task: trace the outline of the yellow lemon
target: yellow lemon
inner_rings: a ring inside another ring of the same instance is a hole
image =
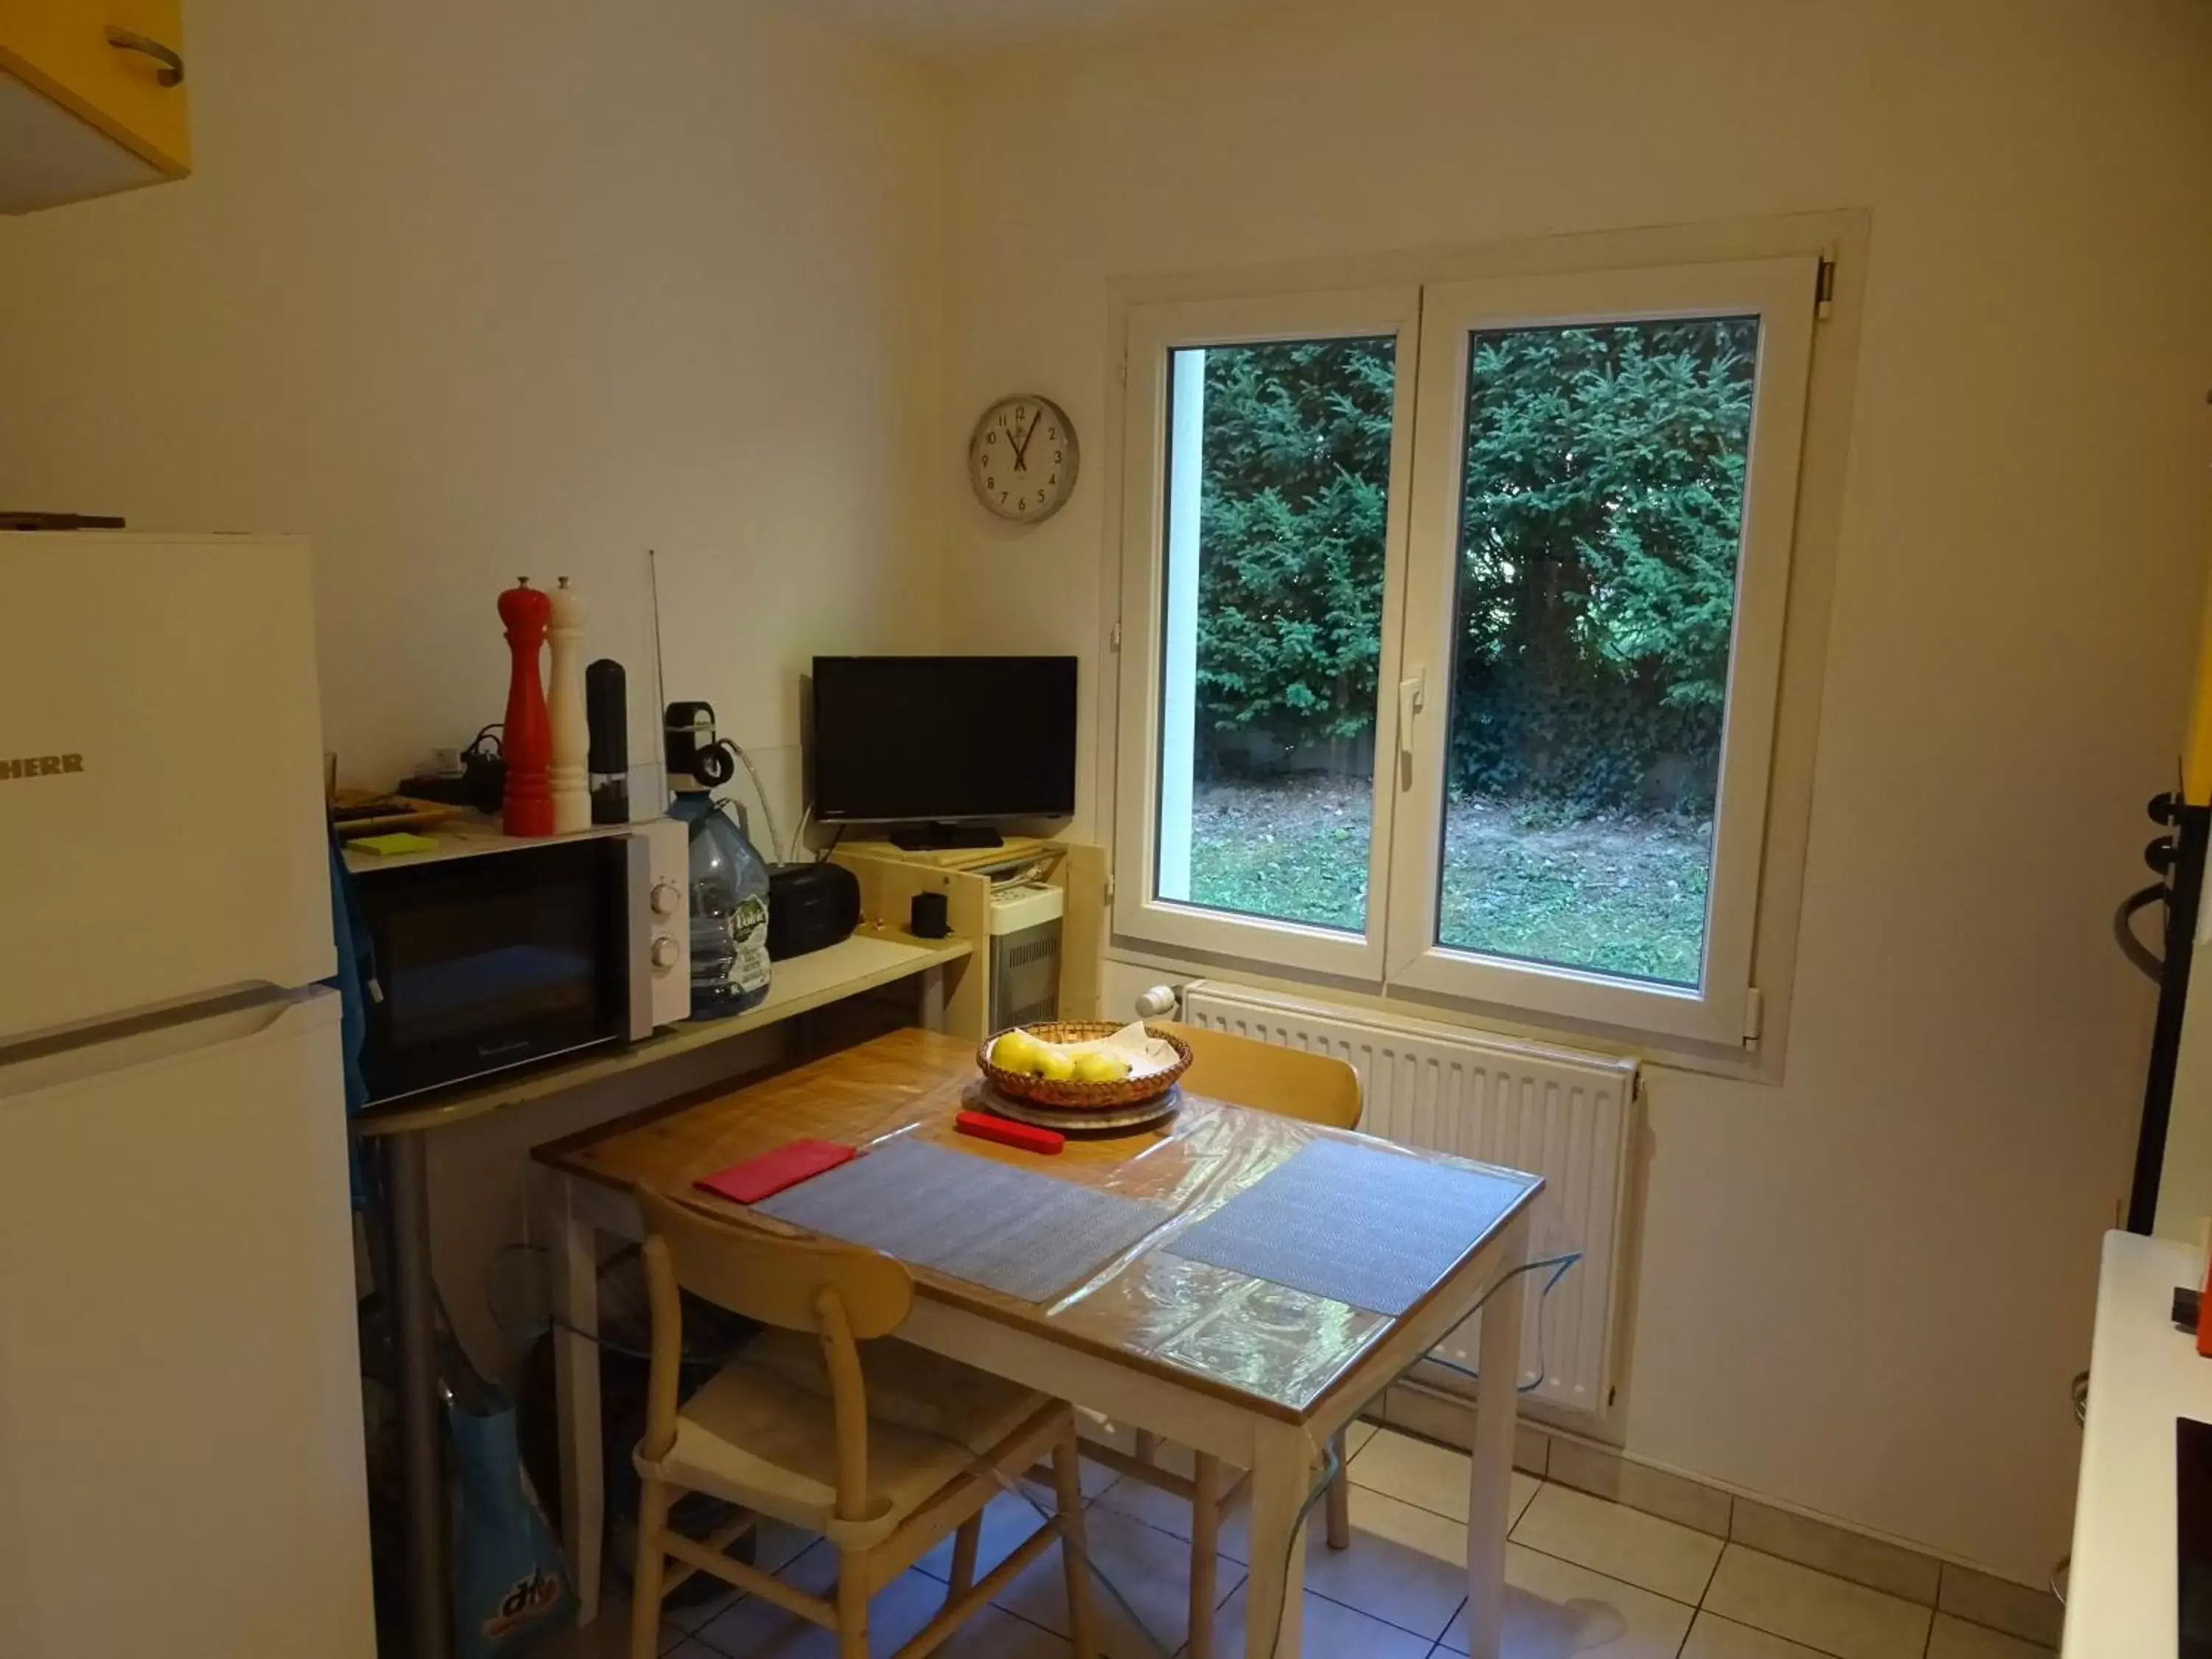
[[[1042,1052],[1041,1045],[1025,1032],[1017,1029],[1006,1032],[996,1039],[990,1052],[991,1062],[1004,1071],[1022,1075],[1037,1075],[1039,1058]]]
[[[1092,1051],[1078,1055],[1073,1061],[1073,1074],[1076,1080],[1087,1083],[1109,1083],[1121,1080],[1130,1073],[1130,1062],[1123,1056],[1099,1051]]]
[[[1066,1054],[1054,1049],[1040,1047],[1036,1058],[1037,1063],[1035,1074],[1050,1081],[1068,1081],[1075,1075],[1075,1063]]]

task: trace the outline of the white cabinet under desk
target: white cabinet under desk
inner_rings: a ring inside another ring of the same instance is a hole
[[[2172,1291],[2197,1285],[2202,1263],[2198,1252],[2184,1243],[2115,1231],[2106,1236],[2097,1306],[2062,1652],[2063,1659],[2175,1659],[2179,1649],[2177,1533],[2176,1420],[2186,1417],[2212,1423],[2212,1360],[2198,1357],[2192,1336],[2172,1323]]]

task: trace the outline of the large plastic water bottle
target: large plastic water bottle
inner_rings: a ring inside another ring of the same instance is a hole
[[[732,807],[703,792],[680,791],[672,804],[671,815],[689,824],[692,1018],[712,1018],[740,1013],[762,1003],[769,988],[771,969],[768,950],[769,880],[767,868]]]

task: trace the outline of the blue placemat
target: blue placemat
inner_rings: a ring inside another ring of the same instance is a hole
[[[912,1265],[927,1267],[1026,1301],[1047,1303],[1166,1223],[1174,1212],[1164,1205],[1127,1198],[906,1136],[759,1202],[753,1209],[807,1231],[869,1246]]]
[[[1313,1141],[1265,1177],[1166,1242],[1171,1254],[1393,1316],[1404,1313],[1502,1219],[1537,1178],[1510,1172],[1475,1170],[1340,1140]]]

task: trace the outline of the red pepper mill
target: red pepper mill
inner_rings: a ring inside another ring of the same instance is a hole
[[[548,594],[530,587],[527,577],[520,577],[516,586],[502,592],[497,603],[513,656],[512,676],[502,743],[506,769],[501,828],[511,837],[544,836],[554,834],[555,817],[549,775],[550,738],[546,702],[539,671],[539,658],[545,639],[550,608]]]

